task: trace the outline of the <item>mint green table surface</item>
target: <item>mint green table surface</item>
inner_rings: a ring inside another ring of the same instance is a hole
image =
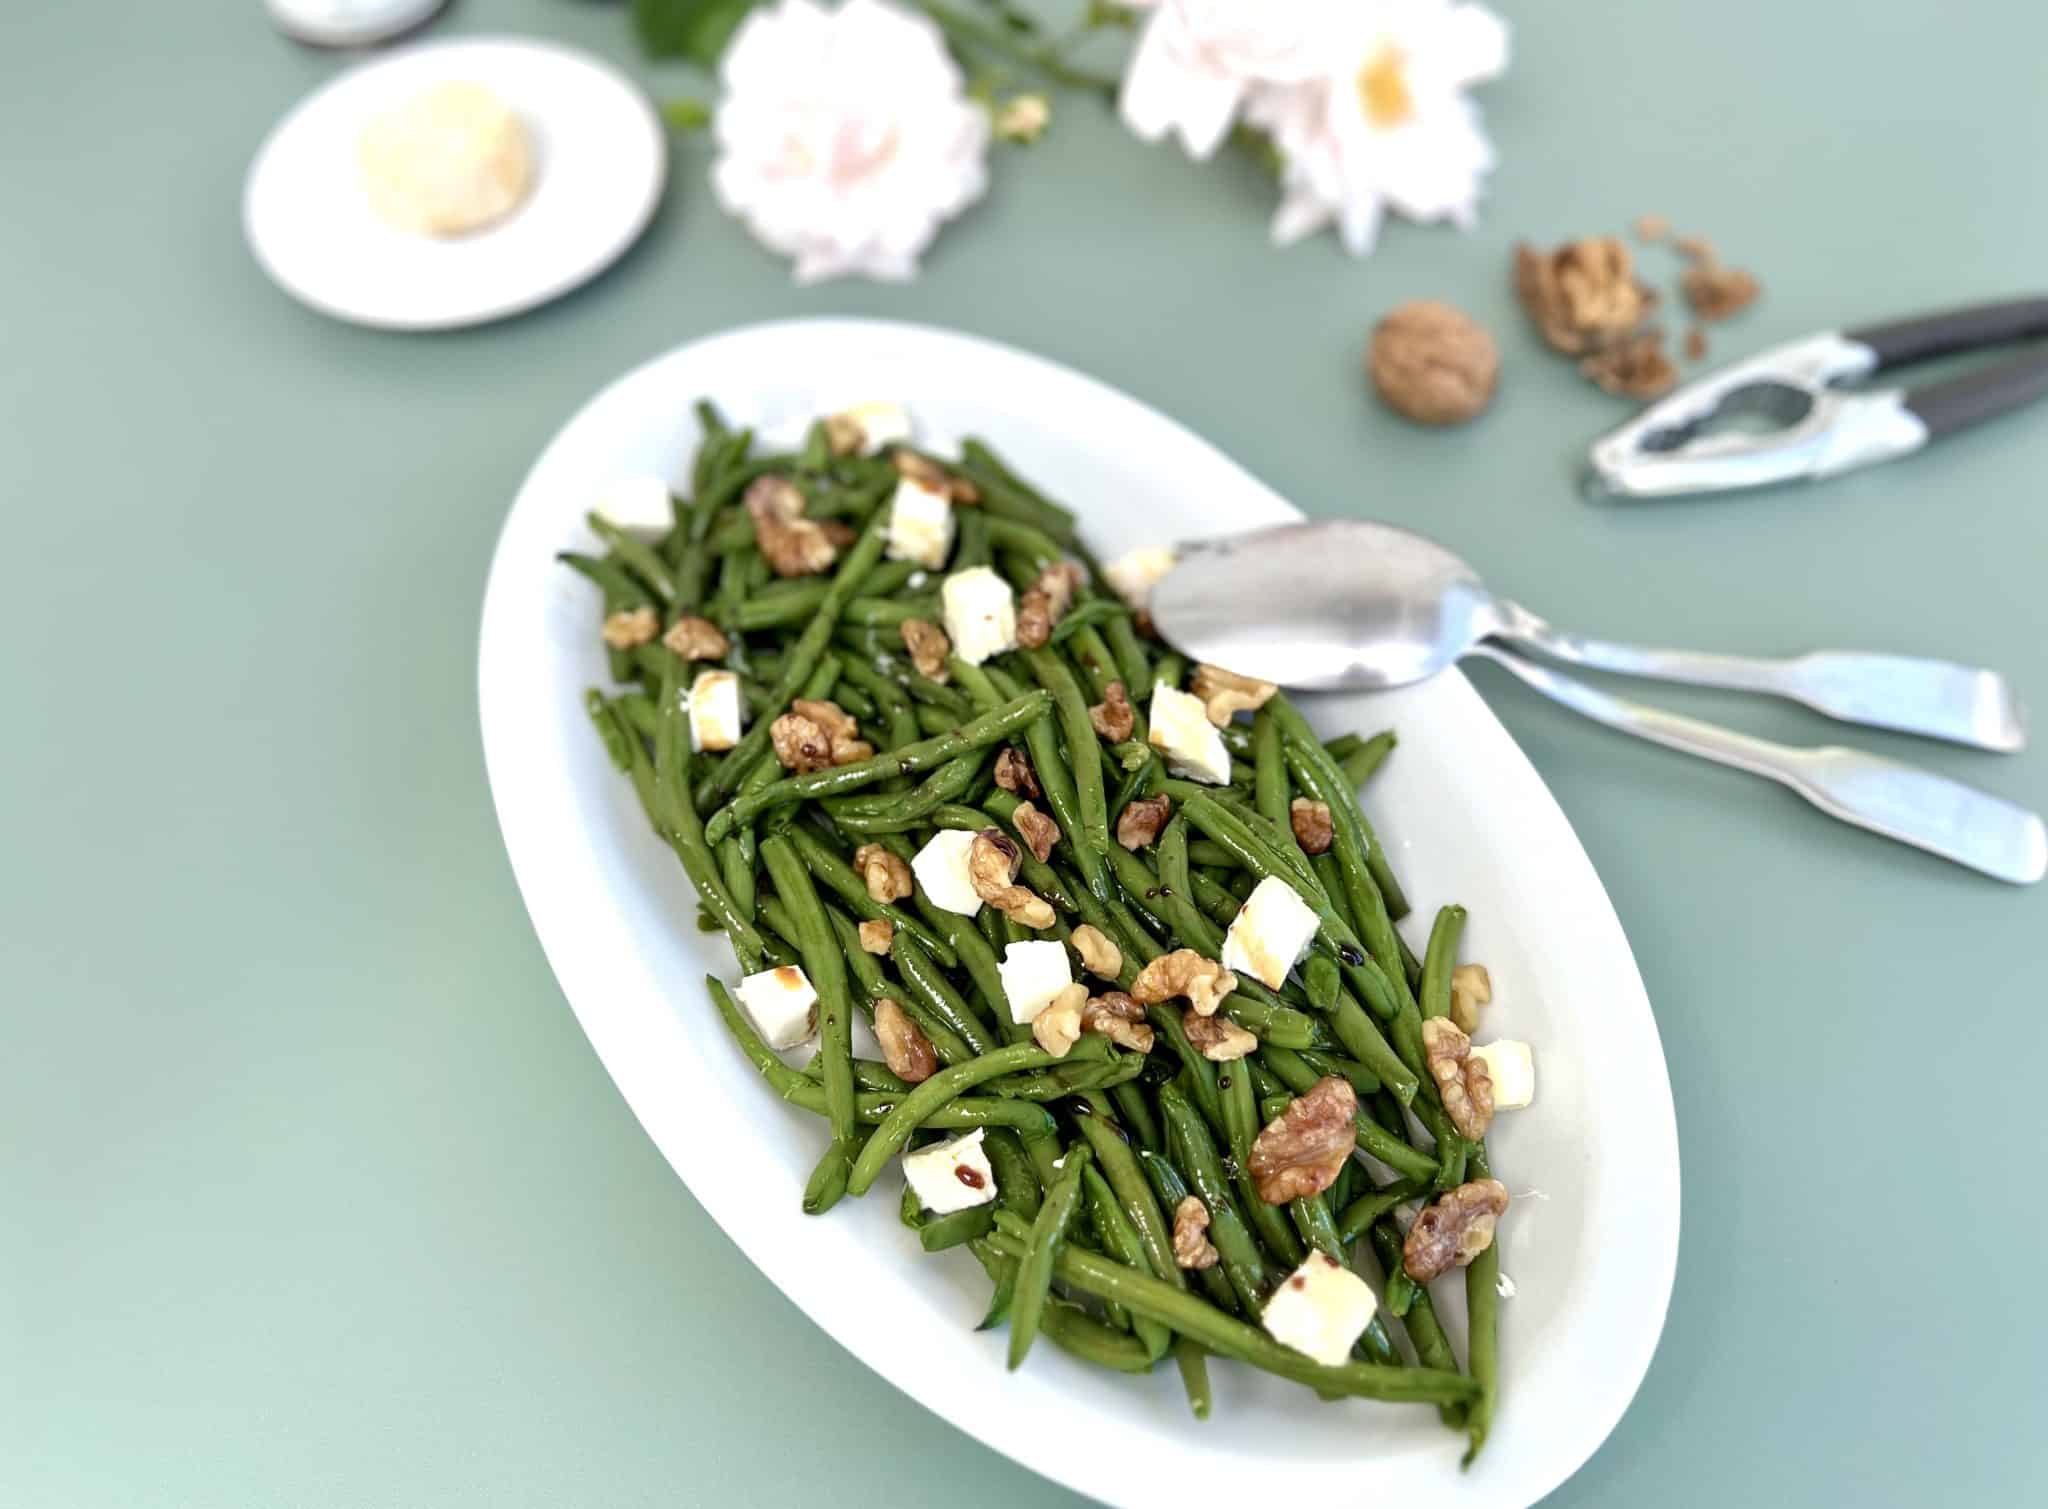
[[[339,65],[270,33],[255,3],[98,3],[0,11],[0,487],[11,536],[0,608],[0,1001],[0,1504],[12,1509],[1074,1503],[908,1403],[810,1325],[736,1253],[651,1148],[587,1047],[538,950],[502,854],[480,763],[473,662],[484,569],[503,511],[539,446],[597,386],[656,351],[725,325],[797,313],[862,313],[931,321],[1018,343],[1117,383],[1204,432],[1315,513],[1379,516],[1435,532],[1528,602],[1587,632],[1740,652],[1859,646],[1994,662],[2048,708],[2048,406],[1909,460],[1797,493],[1616,511],[1580,502],[1570,484],[1584,441],[1625,412],[1539,349],[1508,295],[1508,248],[1665,213],[1764,275],[1765,301],[1714,337],[1718,357],[1815,329],[2048,287],[2048,14],[2037,7],[1518,4],[1515,69],[1483,98],[1502,161],[1476,233],[1391,226],[1371,260],[1265,242],[1272,189],[1248,160],[1201,167],[1139,145],[1077,98],[1037,150],[999,157],[990,198],[940,241],[916,285],[799,288],[710,201],[703,140],[681,142],[659,221],[611,275],[535,315],[467,333],[408,338],[342,326],[294,305],[254,268],[238,226],[243,170],[269,124]],[[1684,1237],[1668,1328],[1642,1391],[1608,1444],[1551,1502],[1578,1506],[2048,1502],[2039,1188],[2048,893],[2015,891],[1830,823],[1765,785],[1599,732],[1481,667],[1478,682],[1569,812],[1618,906],[1658,1009],[1684,1146]],[[1362,336],[1393,301],[1450,297],[1499,333],[1505,374],[1493,412],[1456,434],[1410,429],[1363,394]],[[669,89],[693,79],[636,61],[618,7],[567,0],[466,0],[435,32],[528,31],[582,43]],[[2048,754],[1999,759],[1858,731],[1855,741],[2048,805]],[[1825,743],[1839,730],[1795,709],[1658,690],[1656,699],[1771,736]]]

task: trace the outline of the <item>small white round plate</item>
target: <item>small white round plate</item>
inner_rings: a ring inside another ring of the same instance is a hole
[[[286,291],[317,310],[351,322],[393,329],[443,329],[481,323],[531,309],[589,280],[615,261],[643,232],[660,198],[666,176],[666,137],[647,96],[610,66],[570,48],[497,37],[423,43],[346,71],[293,109],[265,140],[252,163],[244,195],[244,230],[258,263]],[[463,237],[438,238],[396,230],[373,214],[355,158],[358,136],[371,118],[449,79],[482,83],[505,99],[529,132],[534,154],[534,179],[527,198],[504,219]]]

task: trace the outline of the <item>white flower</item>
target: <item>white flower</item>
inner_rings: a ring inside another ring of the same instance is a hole
[[[1249,87],[1256,83],[1301,81],[1316,74],[1327,57],[1322,42],[1351,0],[1133,0],[1157,8],[1131,56],[1121,87],[1120,108],[1127,125],[1144,140],[1156,141],[1174,132],[1194,158],[1208,158],[1224,139]]]
[[[725,90],[713,122],[720,154],[712,173],[717,199],[766,245],[796,259],[795,277],[805,283],[850,274],[908,280],[940,225],[984,192],[988,117],[963,95],[961,77],[932,22],[879,0],[849,0],[834,12],[807,0],[782,0],[748,15],[721,64]]]
[[[1334,42],[1322,75],[1300,83],[1260,85],[1246,99],[1246,120],[1268,131],[1283,161],[1283,201],[1273,223],[1274,240],[1286,245],[1335,221],[1344,245],[1356,255],[1370,250],[1386,207],[1415,219],[1469,226],[1475,217],[1481,177],[1492,167],[1493,153],[1465,89],[1504,71],[1509,41],[1504,22],[1480,5],[1449,0],[1375,0],[1349,9],[1349,24]]]

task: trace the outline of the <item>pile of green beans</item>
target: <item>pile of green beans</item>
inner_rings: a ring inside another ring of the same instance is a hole
[[[883,558],[894,458],[835,455],[817,426],[800,452],[762,453],[709,404],[698,405],[703,439],[668,534],[653,542],[592,517],[599,549],[561,558],[597,588],[605,615],[648,608],[666,628],[687,614],[709,618],[727,635],[751,724],[728,752],[692,752],[686,691],[703,666],[684,662],[659,640],[607,655],[613,686],[587,694],[592,727],[698,892],[701,924],[725,932],[744,972],[798,963],[818,995],[817,1054],[800,1070],[768,1047],[723,980],[706,980],[712,1007],[744,1058],[782,1100],[822,1119],[830,1133],[801,1198],[811,1214],[868,1194],[902,1153],[977,1127],[996,1179],[994,1203],[933,1216],[906,1189],[901,1214],[928,1253],[964,1249],[990,1277],[986,1328],[1007,1324],[1012,1369],[1040,1339],[1111,1372],[1150,1373],[1169,1355],[1197,1419],[1212,1409],[1207,1359],[1221,1356],[1298,1381],[1319,1395],[1429,1404],[1478,1451],[1499,1405],[1497,1248],[1463,1274],[1471,1326],[1462,1364],[1401,1255],[1404,1213],[1466,1176],[1487,1176],[1487,1150],[1450,1129],[1421,1056],[1421,1023],[1446,1013],[1465,909],[1442,907],[1419,959],[1396,928],[1409,904],[1356,794],[1396,747],[1391,731],[1322,741],[1284,695],[1224,731],[1234,778],[1218,788],[1176,778],[1146,740],[1146,703],[1154,684],[1186,685],[1192,670],[1099,582],[1070,514],[973,439],[948,469],[973,487],[950,568],[989,563],[1022,594],[1051,561],[1079,558],[1088,577],[1046,644],[923,675],[901,647],[903,621],[938,618],[938,573]],[[1179,1003],[1148,1007],[1154,1047],[1139,1055],[1091,1033],[1057,1056],[1011,1019],[997,964],[1007,944],[1095,927],[1123,956],[1111,988],[1127,989],[1146,963],[1182,947],[1216,959],[1241,901],[1267,876],[1283,879],[1315,911],[1319,933],[1302,965],[1276,990],[1241,975],[1222,1012],[1258,1042],[1245,1058],[1212,1063],[1189,1040]],[[873,843],[906,862],[941,829],[1017,831],[1020,794],[995,784],[998,753],[1026,758],[1060,836],[1044,860],[1023,848],[1018,880],[1053,907],[1053,924],[1034,934],[987,905],[972,919],[938,908],[922,893],[874,899],[853,854]],[[1357,1093],[1356,1158],[1326,1191],[1279,1206],[1263,1201],[1246,1165],[1262,1126],[1331,1076]],[[1270,1294],[1314,1250],[1362,1268],[1384,1299],[1348,1363],[1326,1367],[1274,1340],[1258,1324]],[[764,475],[795,482],[811,517],[843,523],[850,540],[823,574],[778,581],[760,552],[742,497]],[[808,773],[786,773],[770,746],[770,725],[797,697],[831,699],[857,720],[874,756]],[[930,1043],[937,1066],[915,1083],[856,1050],[855,1023],[892,1001]],[[1216,1265],[1189,1271],[1174,1259],[1174,1210],[1192,1194],[1208,1209]],[[1130,803],[1164,795],[1171,817],[1152,844],[1127,849],[1116,836]],[[1096,733],[1090,711],[1120,681],[1137,715],[1131,738],[1114,744]],[[1325,853],[1306,852],[1289,816],[1295,799],[1328,804],[1334,837]],[[886,952],[865,948],[862,927],[890,929]]]

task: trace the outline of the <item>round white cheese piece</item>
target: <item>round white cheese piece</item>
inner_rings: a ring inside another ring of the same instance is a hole
[[[367,124],[358,140],[358,162],[364,187],[377,217],[398,229],[440,237],[464,234],[503,218],[523,200],[531,182],[532,158],[525,128],[504,100],[483,84],[449,80],[378,116]]]

